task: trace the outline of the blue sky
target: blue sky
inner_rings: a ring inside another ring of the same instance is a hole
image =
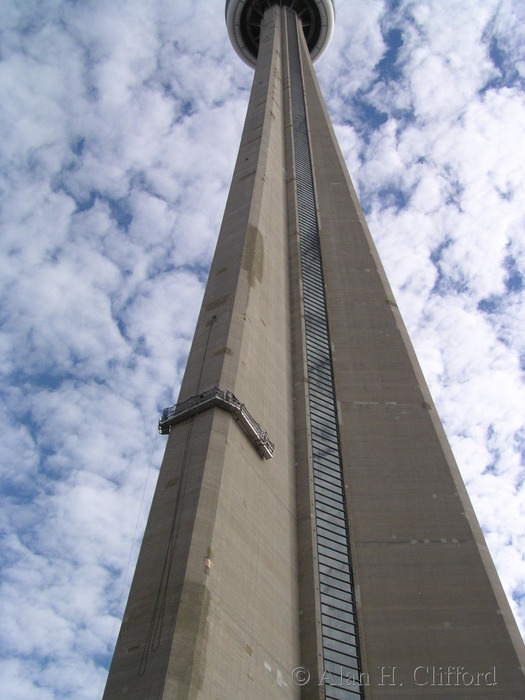
[[[3,1],[0,8],[0,138],[1,266],[0,388],[1,564],[0,695],[11,700],[94,699],[101,695],[165,441],[155,430],[160,411],[176,399],[223,210],[244,119],[252,74],[229,46],[221,0]],[[525,311],[525,173],[522,152],[525,141],[525,8],[519,0],[417,0],[339,0],[332,44],[316,66],[325,98],[368,221],[504,585],[521,628],[525,630]]]

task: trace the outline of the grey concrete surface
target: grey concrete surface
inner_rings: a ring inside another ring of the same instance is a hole
[[[215,386],[234,392],[275,443],[275,458],[265,462],[229,414],[214,408],[172,428],[104,696],[105,700],[260,699],[324,699],[323,668],[304,327],[287,56],[280,8],[274,7],[266,13],[254,83],[229,197],[180,395],[180,402]],[[303,41],[302,62],[316,193],[354,575],[357,592],[359,635],[362,662],[361,693],[366,700],[433,697],[515,700],[525,696],[524,648],[380,262],[340,152]],[[304,688],[293,682],[292,670],[303,665],[312,676]],[[352,697],[342,687],[330,697]]]

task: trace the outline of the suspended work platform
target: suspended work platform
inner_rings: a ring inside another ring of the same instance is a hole
[[[238,400],[232,392],[220,390],[217,386],[212,389],[167,408],[163,412],[158,424],[159,432],[164,435],[169,433],[172,426],[182,422],[206,410],[217,407],[230,412],[234,418],[239,424],[261,456],[266,459],[273,458],[274,446],[267,434],[253,418],[243,403]]]

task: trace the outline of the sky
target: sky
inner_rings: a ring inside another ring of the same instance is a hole
[[[166,439],[156,433],[160,411],[176,401],[233,170],[253,74],[237,57],[227,39],[223,0],[0,0],[0,485],[3,497],[0,512],[0,696],[9,700],[93,700],[101,697]],[[332,44],[315,66],[340,143],[400,308],[521,631],[525,631],[525,166],[525,4],[514,0],[339,0]]]

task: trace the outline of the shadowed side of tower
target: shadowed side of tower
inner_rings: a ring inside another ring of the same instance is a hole
[[[523,642],[504,593],[374,245],[339,148],[306,49],[302,46],[302,63],[320,235],[320,241],[337,406],[359,632],[364,698],[454,697],[463,698],[517,698],[525,693]],[[450,668],[453,679],[445,680]],[[444,668],[445,681],[438,680]]]
[[[237,53],[256,70],[234,176],[178,403],[164,413],[160,425],[169,438],[104,698],[174,699],[360,698],[371,699],[436,697],[514,699],[525,695],[523,645],[375,249],[330,124],[311,62],[328,44],[334,20],[332,0],[229,0],[226,5],[227,28]],[[443,687],[439,670],[451,668],[479,676],[475,686],[456,675]]]

